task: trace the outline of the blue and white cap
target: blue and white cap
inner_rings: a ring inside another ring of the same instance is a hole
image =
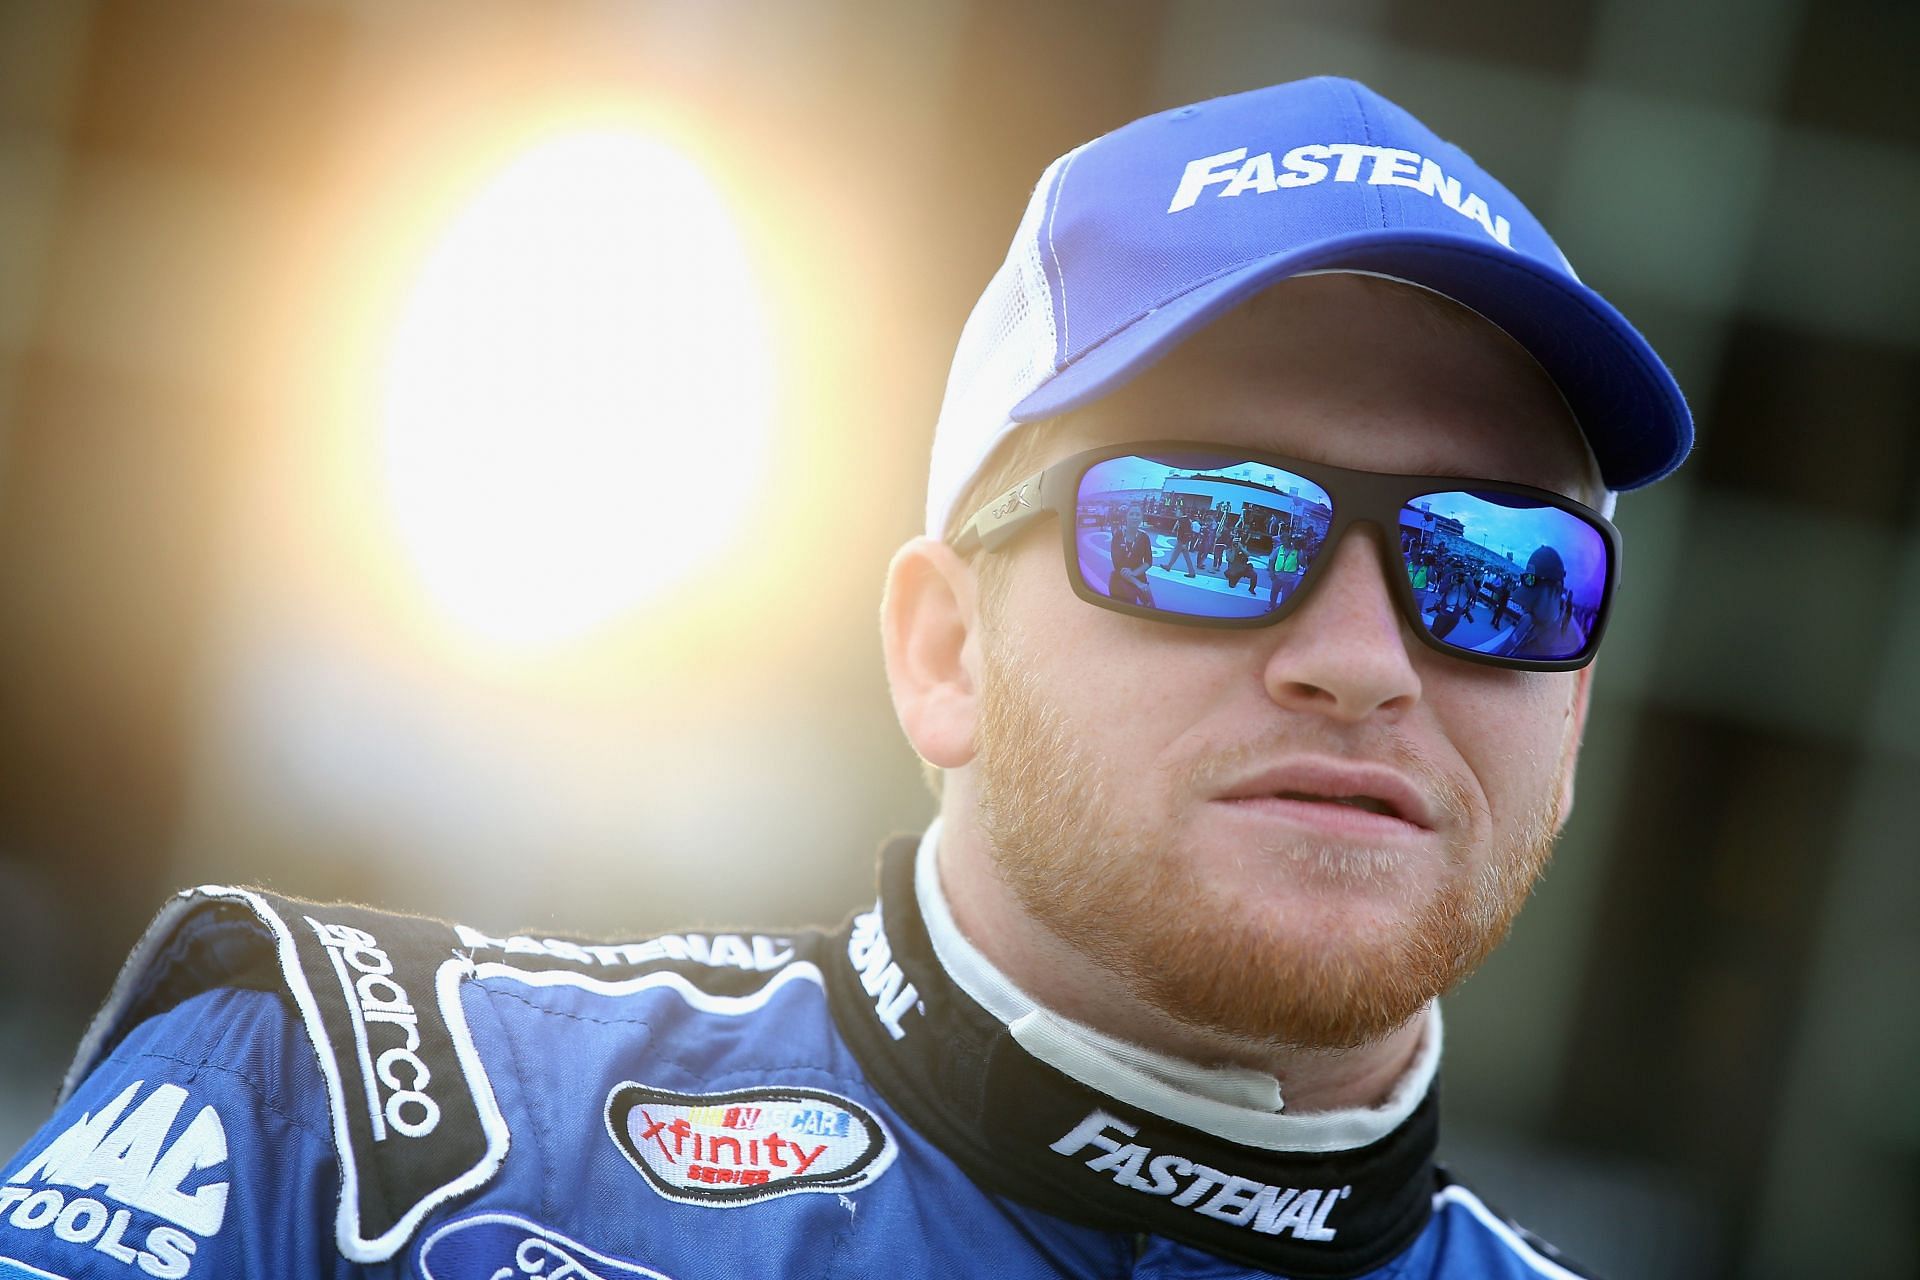
[[[934,437],[926,529],[939,537],[953,504],[997,444],[1018,426],[1083,406],[1119,388],[1217,316],[1280,279],[1318,271],[1366,271],[1427,287],[1485,316],[1532,354],[1565,396],[1611,491],[1645,486],[1677,468],[1692,445],[1692,418],[1672,374],[1625,317],[1583,283],[1536,218],[1497,180],[1394,103],[1352,80],[1324,76],[1226,97],[1145,117],[1071,151],[1048,167],[1034,191],[1006,259],[976,305],[961,335]]]

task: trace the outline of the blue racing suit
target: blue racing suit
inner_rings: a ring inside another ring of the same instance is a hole
[[[0,1280],[362,1276],[464,1280],[664,1278],[1061,1277],[1563,1277],[1579,1274],[1434,1166],[1437,1101],[1431,1091],[1389,1135],[1358,1149],[1275,1150],[1214,1135],[1102,1093],[1037,1058],[951,980],[934,953],[914,895],[911,841],[882,855],[880,899],[836,932],[681,934],[622,944],[484,934],[468,927],[213,886],[179,895],[148,930],[81,1046],[54,1117],[0,1173]]]

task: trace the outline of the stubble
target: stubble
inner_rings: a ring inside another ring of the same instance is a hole
[[[1233,884],[1208,883],[1183,851],[1178,823],[1132,818],[1153,795],[1203,796],[1252,761],[1308,745],[1284,733],[1222,749],[1191,762],[1172,779],[1116,778],[1112,766],[1083,745],[1035,672],[995,630],[988,639],[977,767],[981,821],[999,874],[1032,918],[1113,976],[1128,994],[1183,1025],[1245,1043],[1288,1049],[1346,1050],[1380,1040],[1467,976],[1501,942],[1548,858],[1557,823],[1557,792],[1536,798],[1482,861],[1463,843],[1448,844],[1438,887],[1426,901],[1391,924],[1371,919],[1295,932],[1285,921],[1289,913]],[[1362,898],[1404,880],[1406,851],[1303,839],[1237,852],[1237,857],[1276,860],[1302,882]],[[1463,790],[1402,744],[1386,741],[1378,748],[1422,784],[1440,807],[1461,818],[1469,801]]]

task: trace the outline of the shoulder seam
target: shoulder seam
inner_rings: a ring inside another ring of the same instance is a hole
[[[648,1033],[653,1032],[653,1024],[645,1017],[599,1017],[551,1008],[539,1003],[523,992],[476,983],[476,987],[488,997],[508,999],[536,1014],[596,1025],[644,1029]],[[749,1069],[715,1075],[695,1068],[668,1053],[657,1052],[650,1055],[650,1060],[672,1068],[688,1080],[698,1080],[709,1086],[741,1076],[744,1084],[754,1083],[758,1077],[749,1073]],[[867,1084],[862,1077],[837,1070],[833,1065],[816,1062],[787,1061],[777,1067],[780,1071],[812,1073],[841,1088],[856,1087]],[[770,1065],[751,1068],[751,1073],[774,1068]]]
[[[231,1077],[243,1085],[253,1094],[261,1108],[279,1116],[332,1152],[332,1135],[323,1129],[317,1129],[308,1122],[299,1118],[268,1098],[265,1089],[252,1077],[227,1065],[207,1060],[197,1061],[155,1049],[142,1049],[122,1060],[128,1066],[139,1059],[148,1058],[176,1064],[195,1072],[214,1071]]]

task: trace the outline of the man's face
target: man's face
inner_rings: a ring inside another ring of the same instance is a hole
[[[1545,860],[1568,794],[1585,698],[1585,673],[1522,673],[1454,660],[1415,641],[1395,606],[1383,552],[1399,535],[1362,526],[1322,553],[1314,592],[1291,617],[1270,628],[1234,632],[1175,626],[1087,606],[1069,589],[1055,532],[1029,536],[1004,555],[1002,589],[986,592],[982,703],[975,767],[980,819],[1000,872],[1036,921],[1118,977],[1137,999],[1186,1024],[1250,1043],[1341,1047],[1381,1037],[1468,973],[1502,936]],[[1478,477],[1525,483],[1592,499],[1591,463],[1557,391],[1511,340],[1477,318],[1442,316],[1407,287],[1347,275],[1291,280],[1211,326],[1131,384],[1066,421],[1052,457],[1115,441],[1184,438],[1225,443],[1358,469]]]
[[[1556,559],[1548,559],[1544,553],[1537,553],[1532,559],[1517,595],[1522,609],[1536,620],[1542,622],[1559,615],[1563,603],[1564,573]]]

